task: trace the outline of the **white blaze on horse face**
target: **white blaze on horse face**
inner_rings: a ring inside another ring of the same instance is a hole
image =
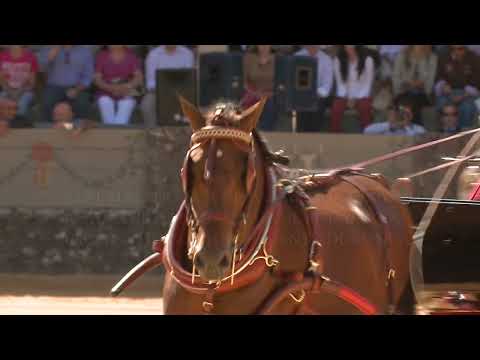
[[[360,218],[360,220],[366,223],[371,223],[371,219],[366,210],[363,209],[362,206],[359,201],[355,200],[352,200],[350,203],[350,207],[353,212]]]

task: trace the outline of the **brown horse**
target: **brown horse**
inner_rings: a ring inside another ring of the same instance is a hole
[[[243,112],[231,103],[220,103],[203,113],[181,98],[183,110],[193,129],[192,143],[182,170],[182,180],[186,199],[160,249],[167,270],[164,288],[164,309],[166,314],[334,314],[387,313],[398,305],[409,281],[409,249],[412,237],[412,224],[408,211],[377,176],[369,176],[353,170],[340,171],[287,181],[279,163],[285,159],[271,152],[255,130],[265,100]],[[324,284],[337,284],[328,291],[321,291]]]

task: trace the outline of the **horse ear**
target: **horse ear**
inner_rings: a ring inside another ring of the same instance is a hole
[[[264,109],[264,107],[268,99],[267,97],[263,97],[259,102],[248,109],[241,114],[242,118],[240,122],[240,128],[246,132],[250,132],[255,129]]]
[[[189,119],[193,131],[197,131],[204,127],[206,122],[203,116],[199,110],[192,104],[180,95],[177,95],[183,111],[185,117]]]

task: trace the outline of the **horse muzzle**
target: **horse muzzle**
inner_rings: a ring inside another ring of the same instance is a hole
[[[210,251],[202,249],[195,255],[194,260],[195,269],[204,281],[218,281],[227,277],[231,270],[232,264],[233,251],[224,250],[226,251]]]

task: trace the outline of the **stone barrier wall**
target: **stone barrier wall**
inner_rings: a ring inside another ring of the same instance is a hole
[[[186,128],[162,128],[149,132],[141,130],[93,130],[77,138],[72,138],[67,133],[55,130],[24,130],[12,131],[0,139],[0,219],[0,273],[69,274],[124,274],[151,252],[151,242],[166,233],[172,217],[183,199],[180,186],[179,173],[189,141],[190,131]],[[324,169],[351,164],[400,149],[428,139],[416,139],[392,137],[370,137],[359,135],[340,135],[318,134],[307,135],[279,133],[265,135],[273,151],[283,150],[291,157],[292,166],[307,169]],[[440,155],[453,155],[461,143],[454,148],[433,150],[421,156],[411,156],[373,168],[370,172],[381,172],[393,179],[440,162]],[[420,184],[425,196],[434,189],[437,181],[433,178]]]

